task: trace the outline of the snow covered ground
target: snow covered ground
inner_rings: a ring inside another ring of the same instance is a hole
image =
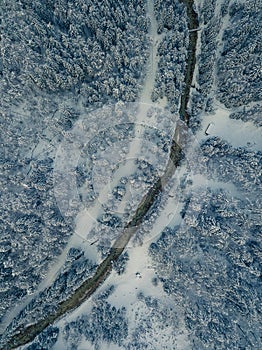
[[[244,122],[241,120],[230,119],[229,116],[232,112],[231,110],[225,108],[222,104],[215,100],[214,104],[215,108],[214,113],[204,116],[201,128],[197,135],[198,138],[204,140],[208,136],[205,136],[205,132],[209,125],[212,124],[207,131],[209,133],[208,137],[215,137],[216,136],[226,141],[231,144],[234,148],[241,147],[246,147],[252,150],[257,151],[261,150],[262,142],[262,136],[260,128],[256,127],[252,122]]]
[[[163,349],[171,349],[175,343],[177,349],[190,349],[186,331],[182,319],[178,328],[174,331],[174,326],[171,321],[172,317],[167,319],[168,326],[163,328],[163,322],[161,312],[172,309],[180,311],[180,305],[174,305],[174,301],[166,296],[160,286],[153,286],[152,279],[156,276],[149,257],[148,252],[149,245],[155,240],[165,226],[169,219],[167,217],[167,207],[158,217],[151,234],[153,238],[144,242],[142,246],[132,246],[126,249],[129,255],[126,271],[120,276],[114,271],[97,292],[93,295],[91,299],[82,304],[79,308],[55,324],[62,330],[66,322],[74,321],[79,316],[87,314],[90,310],[92,304],[97,295],[105,290],[112,285],[116,286],[114,292],[109,296],[108,301],[111,305],[117,308],[125,307],[128,321],[129,334],[122,347],[112,344],[105,343],[101,345],[100,349],[124,349],[127,344],[132,341],[132,335],[140,324],[152,322],[152,329],[146,330],[146,333],[141,335],[143,339],[148,345],[150,349],[159,349],[159,340]],[[154,315],[153,320],[149,309],[138,297],[141,293],[146,297],[156,298],[159,302],[159,321]],[[77,349],[96,349],[89,342],[84,340]],[[61,336],[53,349],[56,350],[66,349],[66,344],[64,344]]]

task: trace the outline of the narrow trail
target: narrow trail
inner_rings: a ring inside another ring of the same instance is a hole
[[[148,125],[147,113],[152,104],[151,96],[155,83],[159,58],[157,57],[158,45],[165,34],[157,34],[158,25],[155,17],[153,0],[148,0],[147,7],[148,18],[150,19],[150,26],[148,35],[151,40],[146,74],[138,105],[138,110],[136,114],[136,117],[134,133],[134,137],[129,146],[129,151],[125,158],[125,159],[129,161],[129,168],[124,169],[123,164],[121,168],[122,172],[122,176],[126,176],[136,170],[136,166],[134,160],[141,156],[141,146],[142,140],[141,136],[143,132],[143,125]],[[103,211],[101,203],[106,203],[109,188],[113,188],[118,183],[117,179],[121,177],[116,175],[121,173],[120,170],[116,173],[114,173],[114,179],[103,188],[99,189],[99,195],[94,205],[78,214],[76,232],[82,236],[85,236],[87,228],[91,228],[94,227],[95,219],[104,212]],[[124,212],[124,208],[120,204],[117,209],[117,212]],[[126,193],[123,203],[129,200],[130,193]],[[118,162],[122,162],[120,158]],[[153,120],[150,121],[152,124]]]
[[[151,42],[149,58],[149,62],[146,76],[141,94],[140,99],[140,103],[147,103],[152,104],[151,95],[155,82],[156,78],[158,62],[159,59],[157,55],[158,48],[158,44],[160,43],[163,38],[164,34],[158,34],[157,32],[158,26],[154,12],[154,7],[153,0],[148,0],[147,6],[148,10],[148,17],[150,20],[150,24],[149,37],[151,38]]]
[[[158,64],[159,58],[157,54],[158,46],[165,34],[158,34],[157,32],[158,26],[154,12],[154,5],[153,0],[147,0],[147,13],[150,20],[150,27],[148,35],[151,40],[146,76],[144,82],[139,101],[139,108],[136,114],[135,131],[135,135],[134,142],[131,143],[129,153],[127,156],[127,159],[135,158],[139,156],[139,152],[141,144],[139,137],[141,129],[141,125],[148,124],[147,116],[147,112],[152,105],[151,95],[155,84]]]
[[[117,260],[124,250],[129,241],[136,231],[158,196],[174,173],[181,160],[182,150],[176,141],[179,131],[175,130],[173,140],[169,156],[169,160],[163,175],[159,178],[142,199],[133,217],[124,228],[123,232],[115,242],[108,255],[97,268],[94,276],[85,281],[75,292],[71,297],[59,304],[55,312],[44,319],[40,320],[36,323],[23,328],[18,327],[15,331],[13,337],[0,349],[4,350],[9,350],[14,349],[31,341],[48,326],[66,314],[66,313],[75,309],[91,296],[106,279],[112,271],[112,261]],[[149,34],[153,41],[151,51],[151,69],[148,70],[143,89],[141,95],[140,102],[147,104],[151,103],[151,93],[153,88],[157,70],[157,42],[161,39],[157,32],[157,23],[154,14],[153,0],[148,0],[148,15],[151,21],[151,28]],[[180,117],[188,124],[189,118],[187,108],[195,64],[196,58],[195,54],[197,38],[197,32],[189,32],[190,38],[188,52],[188,61],[184,80],[186,84],[183,92],[181,96]],[[198,23],[196,14],[193,7],[194,3],[193,0],[179,0],[187,6],[188,24],[189,30],[197,27]],[[138,115],[137,123],[141,123],[144,121],[146,109],[140,108]]]

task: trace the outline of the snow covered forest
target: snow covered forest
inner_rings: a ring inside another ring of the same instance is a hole
[[[72,232],[64,220],[55,203],[52,174],[54,155],[58,144],[61,140],[64,132],[68,130],[83,111],[91,105],[102,104],[111,99],[116,100],[133,101],[138,95],[149,43],[146,38],[148,24],[145,12],[145,4],[140,1],[125,2],[99,1],[95,4],[85,1],[30,1],[1,1],[3,39],[1,46],[2,55],[1,114],[1,189],[1,224],[3,233],[1,237],[2,264],[1,283],[1,317],[12,305],[33,292],[46,273],[48,267],[53,258],[59,255]]]
[[[261,200],[262,148],[261,96],[262,90],[261,61],[261,0],[40,0],[2,0],[0,4],[1,33],[0,180],[1,191],[0,202],[0,349],[49,350],[138,350],[209,350],[258,350],[262,348],[261,329],[262,204]],[[189,116],[188,140],[194,138],[197,151],[185,146],[175,174],[154,200],[133,237],[117,260],[111,262],[111,271],[88,300],[44,327],[29,344],[24,343],[19,347],[8,345],[19,333],[56,313],[62,303],[71,298],[84,282],[94,276],[128,221],[137,213],[137,208],[162,174],[168,161],[185,86],[188,81],[190,91],[187,112]],[[68,170],[74,181],[78,203],[73,197],[69,213],[62,210],[62,203],[70,191],[63,176],[59,187],[57,174],[58,154],[72,144],[73,151],[63,158],[71,167],[61,166],[59,176]],[[190,53],[190,5],[198,17],[196,57],[192,79],[187,78]],[[107,184],[109,188],[109,195],[103,192]]]

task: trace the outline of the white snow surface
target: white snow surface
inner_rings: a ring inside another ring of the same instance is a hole
[[[235,148],[242,147],[247,148],[254,151],[261,151],[262,141],[262,137],[261,128],[257,127],[251,122],[243,122],[241,119],[237,120],[229,118],[230,113],[231,115],[231,110],[226,108],[216,100],[214,102],[215,109],[214,113],[203,116],[202,125],[196,136],[200,140],[198,141],[204,140],[208,137],[218,137],[226,141],[230,144]],[[211,122],[212,124],[209,130],[209,135],[207,136],[205,135],[205,131]]]

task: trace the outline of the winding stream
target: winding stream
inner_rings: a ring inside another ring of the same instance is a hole
[[[188,55],[187,59],[187,63],[184,81],[185,85],[183,93],[181,96],[181,100],[180,105],[179,114],[182,120],[188,125],[189,121],[189,115],[187,110],[190,94],[190,90],[193,78],[195,68],[196,60],[196,47],[197,45],[198,31],[193,31],[199,27],[199,23],[197,14],[194,9],[194,0],[180,0],[180,2],[185,4],[187,11],[188,20],[189,38]]]

